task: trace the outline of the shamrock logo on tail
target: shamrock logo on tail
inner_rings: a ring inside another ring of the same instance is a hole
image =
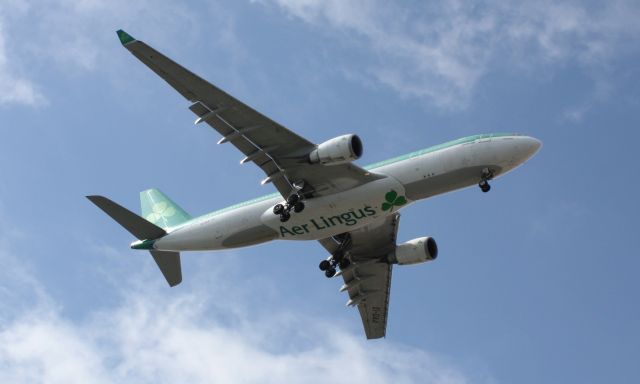
[[[382,211],[392,211],[393,207],[399,207],[406,204],[408,202],[404,196],[398,196],[398,194],[395,190],[391,190],[391,191],[385,194],[385,201],[382,205]]]
[[[149,221],[155,224],[162,219],[166,219],[172,216],[176,213],[176,210],[171,206],[165,202],[160,202],[153,205],[152,209],[152,213],[151,213],[145,218]]]

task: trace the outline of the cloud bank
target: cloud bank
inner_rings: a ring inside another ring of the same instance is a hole
[[[493,70],[527,72],[537,67],[546,68],[550,65],[574,64],[598,78],[616,55],[638,49],[637,40],[640,30],[637,20],[640,15],[640,6],[637,2],[622,0],[589,6],[583,2],[523,1],[497,3],[484,1],[466,2],[455,0],[433,3],[419,2],[406,6],[379,0],[342,1],[338,0],[261,0],[262,3],[275,4],[289,15],[331,33],[342,43],[360,50],[369,58],[364,69],[350,68],[351,72],[360,72],[354,78],[384,85],[406,97],[424,100],[433,105],[447,109],[464,108],[469,102],[481,79]]]
[[[414,382],[452,384],[467,383],[471,380],[461,370],[425,351],[387,341],[367,342],[361,334],[354,335],[339,329],[327,319],[308,318],[279,303],[266,302],[260,308],[231,293],[234,281],[226,281],[222,271],[215,272],[215,279],[202,275],[193,279],[193,284],[177,293],[164,286],[158,272],[152,277],[136,275],[116,289],[121,298],[115,306],[103,308],[91,308],[77,321],[64,316],[64,305],[47,296],[45,287],[10,252],[2,251],[0,261],[6,267],[0,275],[0,314],[0,382],[41,383],[167,383],[171,382],[214,383],[244,382],[271,383],[293,382],[406,383]]]
[[[10,65],[8,55],[5,38],[4,24],[0,15],[0,105],[7,104],[24,104],[34,106],[45,102],[45,99],[41,93],[31,81],[20,75],[18,70]]]
[[[0,105],[19,105],[36,106],[47,103],[46,94],[34,79],[49,71],[77,74],[93,71],[111,61],[110,50],[116,47],[115,29],[134,24],[141,28],[149,28],[149,38],[163,39],[177,35],[179,30],[185,37],[195,28],[194,13],[179,3],[144,0],[134,2],[123,0],[3,0],[0,4]]]
[[[417,2],[408,6],[379,0],[256,0],[258,4],[274,6],[293,19],[301,20],[334,38],[336,46],[349,51],[348,58],[358,54],[358,59],[337,59],[336,68],[348,77],[372,85],[385,87],[408,99],[415,99],[444,110],[455,110],[467,107],[484,78],[495,71],[544,76],[552,65],[556,69],[573,64],[596,82],[596,99],[606,88],[611,66],[618,56],[638,51],[640,4],[630,0],[615,0],[601,4],[567,1],[463,2],[456,0],[434,3]],[[92,71],[111,58],[104,48],[112,46],[114,25],[125,27],[132,25],[145,30],[147,40],[161,41],[173,36],[182,36],[187,39],[200,39],[211,34],[197,26],[203,24],[202,10],[217,28],[214,38],[232,55],[244,52],[244,48],[233,30],[234,15],[220,2],[201,4],[197,7],[187,7],[179,3],[145,0],[132,3],[125,0],[56,0],[44,2],[36,0],[4,0],[0,6],[0,104],[24,104],[32,106],[46,102],[45,94],[34,78],[33,67],[54,67],[67,71]],[[568,113],[568,119],[575,119],[576,115]]]

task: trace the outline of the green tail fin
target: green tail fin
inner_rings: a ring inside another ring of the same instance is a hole
[[[154,188],[140,192],[141,208],[142,215],[146,220],[163,228],[175,227],[191,219],[191,216],[158,189]]]

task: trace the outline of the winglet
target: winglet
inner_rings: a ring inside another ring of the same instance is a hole
[[[137,40],[123,30],[121,29],[117,31],[117,34],[123,46],[134,41],[136,41]]]

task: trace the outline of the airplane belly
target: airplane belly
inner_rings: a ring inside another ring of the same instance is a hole
[[[279,216],[274,214],[271,206],[261,215],[261,222],[266,226],[276,231],[279,239],[290,240],[313,240],[320,239],[351,231],[364,226],[396,211],[401,207],[411,202],[405,197],[405,190],[401,183],[392,177],[387,177],[344,192],[305,200],[305,208],[303,212],[291,214],[291,218],[286,222],[281,222]]]
[[[509,136],[496,138],[487,138],[449,148],[404,161],[396,163],[376,171],[391,175],[397,179],[404,185],[407,197],[415,201],[456,190],[475,185],[479,182],[483,170],[487,168],[493,171],[494,177],[498,177],[510,171],[531,157],[540,146],[538,141],[528,137]]]
[[[178,251],[183,250],[214,250],[243,247],[258,244],[278,238],[275,230],[262,224],[259,217],[266,207],[272,207],[279,199],[273,199],[261,203],[257,206],[247,206],[204,219],[169,233],[155,242],[154,247],[157,249]]]
[[[210,220],[205,222],[195,224],[182,228],[176,230],[157,240],[154,244],[155,249],[171,251],[204,250],[214,250],[223,248],[222,243],[225,233],[223,228],[219,220]]]

